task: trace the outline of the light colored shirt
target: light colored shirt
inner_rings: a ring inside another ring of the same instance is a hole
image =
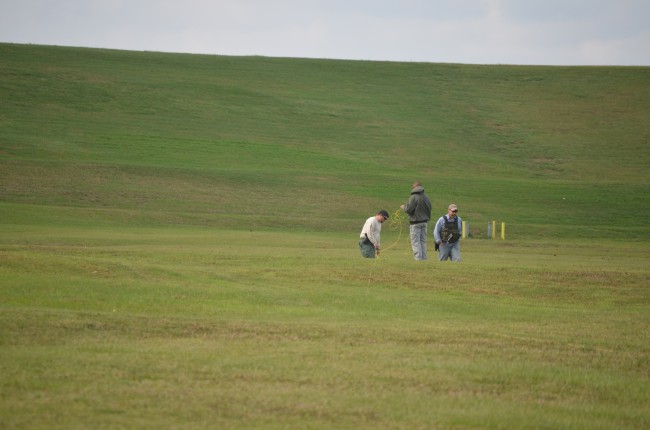
[[[381,228],[382,224],[376,219],[376,216],[373,216],[367,219],[362,229],[360,234],[360,238],[365,238],[366,234],[367,234],[369,240],[378,248],[380,247],[380,236]]]

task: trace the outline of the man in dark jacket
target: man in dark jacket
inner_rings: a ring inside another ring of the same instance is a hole
[[[406,204],[400,206],[402,210],[409,215],[410,229],[410,238],[413,251],[414,259],[420,261],[427,259],[427,225],[431,216],[432,205],[430,200],[424,191],[421,182],[417,181],[412,186],[410,198]]]

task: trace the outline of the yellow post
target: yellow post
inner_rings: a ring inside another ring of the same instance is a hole
[[[466,221],[462,221],[462,238],[465,239],[467,235],[466,230]]]
[[[496,221],[493,220],[492,223],[492,237],[490,238],[494,239],[496,236]]]
[[[504,240],[505,240],[505,222],[502,222],[501,227],[501,239]]]

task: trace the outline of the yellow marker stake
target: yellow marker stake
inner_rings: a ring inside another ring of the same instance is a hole
[[[465,239],[466,237],[466,221],[462,221],[462,238]]]
[[[501,239],[504,240],[505,240],[505,222],[502,222],[501,227]]]

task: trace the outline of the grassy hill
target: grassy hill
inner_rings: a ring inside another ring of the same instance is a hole
[[[267,228],[355,232],[365,217],[382,207],[392,212],[407,198],[411,181],[421,179],[441,215],[450,201],[458,202],[476,237],[484,234],[487,221],[507,221],[511,237],[597,237],[610,234],[628,239],[648,238],[650,219],[650,121],[650,72],[649,68],[486,66],[185,55],[1,44],[0,49],[0,128],[1,198],[3,217],[30,220],[37,204],[38,212],[75,223],[88,217],[119,223],[195,224],[231,228]]]
[[[650,424],[650,177],[650,69],[626,67],[520,67],[207,56],[0,44],[0,428],[22,429],[152,428],[209,429],[644,429]],[[406,199],[415,179],[422,180],[438,214],[453,200],[471,225],[472,239],[462,241],[463,263],[438,263],[430,246],[429,262],[413,262],[406,223],[382,231],[382,258],[369,260],[360,258],[355,240],[364,220],[382,207],[393,213]],[[507,221],[507,240],[484,240],[487,221]]]

